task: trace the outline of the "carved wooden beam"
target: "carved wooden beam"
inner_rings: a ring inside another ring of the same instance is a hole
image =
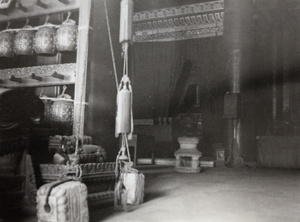
[[[138,12],[134,13],[133,20],[134,42],[149,42],[170,41],[209,37],[223,35],[224,6],[224,0],[220,0],[218,1],[213,1],[169,8],[165,8],[149,11]]]

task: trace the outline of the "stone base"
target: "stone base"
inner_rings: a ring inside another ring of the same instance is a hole
[[[180,149],[189,149],[196,150],[197,148],[197,146],[199,142],[199,138],[195,137],[178,137],[178,141],[180,145]]]
[[[199,173],[201,170],[201,168],[199,167],[195,169],[196,168],[188,167],[175,167],[175,171],[177,172],[184,173]]]
[[[199,159],[202,155],[203,154],[196,149],[179,149],[174,154],[176,158],[175,167],[175,171],[179,172],[188,173],[199,173],[200,171],[200,163]]]
[[[225,161],[217,160],[215,162],[215,166],[218,167],[225,167],[226,165],[225,166]]]

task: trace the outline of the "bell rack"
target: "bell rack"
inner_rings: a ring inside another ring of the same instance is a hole
[[[25,18],[30,17],[36,17],[44,15],[58,13],[62,12],[78,10],[80,6],[80,0],[15,0],[9,8],[7,9],[0,10],[0,21],[2,22],[12,20],[16,20]]]
[[[68,63],[64,64],[59,64],[38,66],[18,68],[6,69],[0,69],[0,86],[6,88],[34,87],[65,85],[74,84],[76,79],[76,63]]]

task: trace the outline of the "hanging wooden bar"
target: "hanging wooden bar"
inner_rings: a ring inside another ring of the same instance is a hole
[[[67,5],[71,2],[68,0],[57,0],[60,2],[66,5]]]
[[[41,81],[44,79],[42,77],[38,76],[33,73],[32,73],[30,77],[33,79],[38,80],[36,81]]]
[[[24,12],[27,12],[29,10],[27,8],[23,6],[21,2],[17,2],[16,4],[16,8]]]
[[[60,74],[59,74],[56,72],[55,72],[51,75],[55,78],[57,78],[63,80],[64,79],[64,75]]]
[[[36,0],[36,5],[44,9],[47,9],[48,7],[48,5],[40,0]]]
[[[20,78],[18,78],[13,75],[11,77],[10,75],[10,80],[14,82],[22,83],[22,79]]]

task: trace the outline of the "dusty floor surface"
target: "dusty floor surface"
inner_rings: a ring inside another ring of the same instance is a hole
[[[184,222],[248,222],[300,222],[300,170],[283,170],[267,169],[245,168],[209,168],[202,171],[198,174],[184,174],[174,172],[172,167],[164,170],[148,170],[144,171],[146,178],[145,193],[144,204],[130,208],[130,212],[116,212],[111,208],[95,210],[91,213],[90,222],[104,221],[117,222]],[[23,222],[33,222],[37,221],[35,217],[29,217],[19,220]]]

